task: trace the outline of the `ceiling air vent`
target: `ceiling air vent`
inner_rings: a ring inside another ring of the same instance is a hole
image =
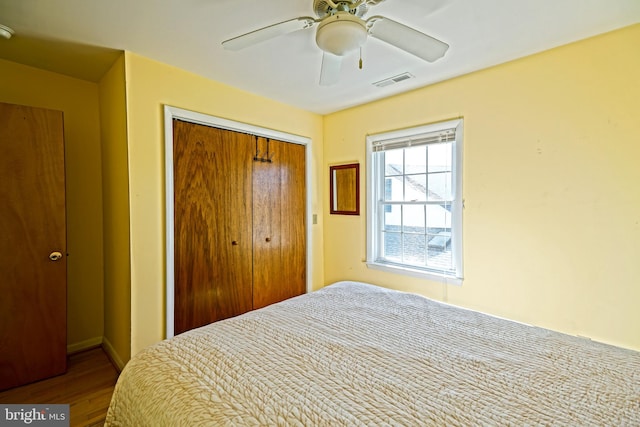
[[[407,72],[400,74],[374,83],[372,84],[378,87],[384,87],[409,79],[413,78],[415,77],[411,74]]]

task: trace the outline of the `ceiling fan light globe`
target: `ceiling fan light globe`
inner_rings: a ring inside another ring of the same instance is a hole
[[[346,13],[339,13],[323,20],[318,27],[316,35],[316,44],[324,51],[338,56],[342,56],[362,46],[366,40],[367,36],[367,30],[364,22],[359,18]]]
[[[13,36],[14,32],[10,27],[0,24],[0,36],[3,38],[8,40],[9,39]]]

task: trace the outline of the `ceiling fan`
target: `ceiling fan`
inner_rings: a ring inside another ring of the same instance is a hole
[[[299,17],[264,27],[221,42],[224,48],[235,51],[298,30],[310,28],[318,24],[316,32],[316,43],[323,52],[320,80],[320,85],[331,85],[338,81],[342,58],[349,53],[361,47],[369,35],[429,62],[435,61],[443,56],[449,48],[448,44],[398,22],[382,16],[373,16],[367,19],[363,19],[370,6],[374,6],[384,0],[313,0],[313,8],[318,18],[306,17]]]

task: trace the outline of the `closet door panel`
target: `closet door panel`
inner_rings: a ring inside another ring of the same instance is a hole
[[[219,320],[240,314],[252,309],[252,176],[253,139],[248,135],[175,120],[174,125],[174,240],[175,250],[174,329],[176,334]]]
[[[304,293],[306,286],[306,266],[305,199],[305,147],[300,145],[270,140],[268,150],[272,162],[254,162],[253,188],[254,260],[254,282],[253,305],[255,309]],[[259,152],[267,153],[267,140],[259,138]]]
[[[281,224],[282,250],[284,262],[283,266],[284,274],[289,280],[289,285],[285,292],[290,296],[300,295],[306,292],[306,260],[307,256],[306,235],[307,226],[306,221],[307,216],[306,207],[306,167],[305,162],[306,150],[304,146],[295,144],[285,144],[282,158],[286,160],[287,168],[282,172],[281,182],[287,193],[282,193],[280,202],[283,209],[283,215]]]
[[[253,220],[254,234],[253,239],[254,281],[253,308],[260,308],[285,298],[278,298],[279,290],[285,279],[282,269],[283,262],[280,248],[281,232],[280,234],[281,208],[279,202],[282,190],[280,183],[281,151],[275,141],[269,141],[269,149],[267,155],[267,141],[260,137],[257,141],[258,146],[257,150],[265,156],[271,157],[272,162],[253,161]]]

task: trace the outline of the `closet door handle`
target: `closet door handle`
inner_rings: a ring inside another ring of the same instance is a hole
[[[235,246],[239,245],[238,241],[233,240],[231,243],[234,247]]]
[[[49,259],[52,261],[57,261],[61,259],[63,255],[62,254],[61,252],[55,251],[49,255]]]
[[[271,240],[271,238],[270,237],[266,237],[265,241],[266,239],[266,242],[270,242]]]

